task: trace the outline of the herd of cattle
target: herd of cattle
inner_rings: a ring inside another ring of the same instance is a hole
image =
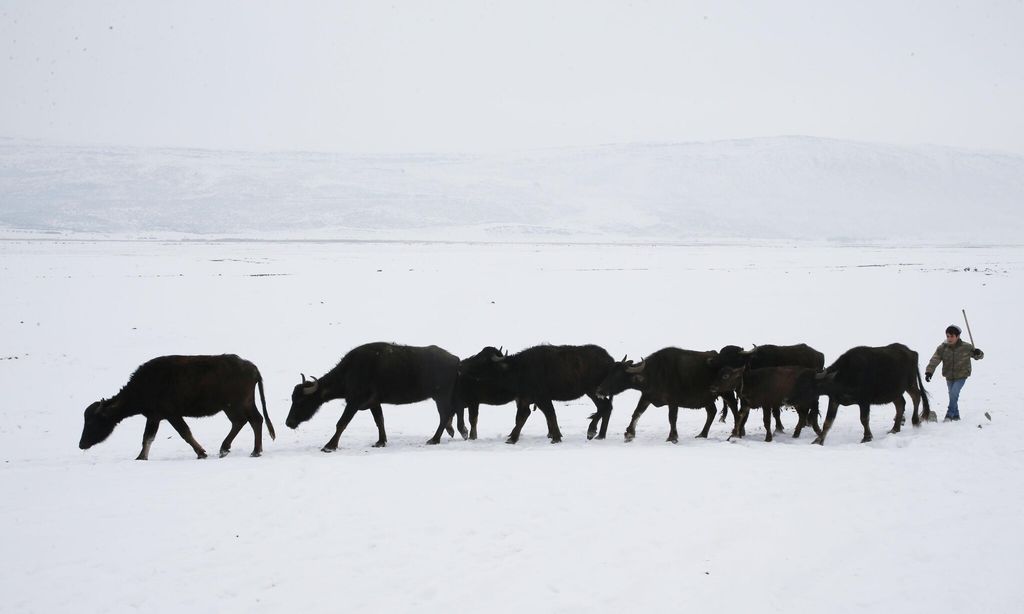
[[[606,438],[613,397],[629,388],[641,393],[625,433],[626,442],[634,438],[638,421],[649,405],[668,406],[669,442],[679,442],[676,424],[679,407],[706,410],[707,419],[698,437],[707,437],[717,412],[716,399],[723,399],[722,422],[730,409],[733,417],[732,437],[743,437],[749,410],[761,408],[768,442],[775,432],[784,432],[779,408],[794,407],[798,416],[793,438],[809,423],[817,435],[814,443],[823,445],[840,405],[859,405],[865,443],[873,438],[869,426],[870,405],[893,403],[897,409],[891,433],[901,430],[907,393],[913,402],[912,424],[935,419],[920,374],[917,353],[902,344],[851,348],[825,370],[823,354],[804,344],[789,346],[762,345],[750,350],[728,345],[719,351],[695,351],[669,347],[658,351],[635,363],[625,358],[617,362],[599,346],[535,346],[511,355],[491,346],[464,360],[436,346],[414,347],[381,342],[361,345],[344,356],[340,363],[320,378],[305,378],[294,389],[286,425],[293,429],[311,418],[325,402],[343,398],[346,404],[333,436],[322,448],[325,453],[336,450],[343,432],[358,410],[370,410],[380,434],[375,446],[387,445],[381,404],[407,404],[433,399],[439,415],[438,427],[427,443],[438,444],[444,431],[454,437],[453,421],[463,438],[476,439],[479,405],[517,404],[516,421],[506,443],[516,443],[533,407],[544,415],[552,444],[562,438],[553,402],[589,397],[597,409],[589,418],[588,439]],[[183,419],[225,412],[232,426],[220,449],[220,456],[227,455],[236,436],[247,422],[254,432],[254,456],[261,455],[264,418],[272,440],[276,435],[266,408],[262,378],[256,365],[235,355],[158,357],[141,365],[117,395],[91,404],[85,411],[80,448],[86,449],[106,439],[122,419],[139,414],[147,417],[139,460],[146,460],[160,422],[166,419],[201,459],[207,455]],[[824,424],[818,425],[818,397],[829,397]],[[263,416],[256,406],[254,388],[259,390]]]

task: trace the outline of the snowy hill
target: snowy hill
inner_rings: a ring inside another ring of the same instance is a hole
[[[1024,201],[1024,156],[935,147],[902,147],[802,137],[783,137],[705,143],[607,146],[477,155],[353,155],[314,153],[250,153],[203,150],[57,146],[0,138],[0,229],[42,232],[69,232],[129,236],[200,235],[222,237],[434,239],[522,241],[537,240],[690,241],[751,238],[762,239],[950,243],[1018,243],[1024,227],[1018,208]]]

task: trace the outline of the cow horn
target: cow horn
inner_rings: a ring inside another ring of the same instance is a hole
[[[500,346],[498,349],[498,353],[501,354],[502,354],[503,350],[503,346]]]
[[[646,359],[642,359],[640,362],[633,366],[626,367],[626,372],[629,373],[634,374],[642,372],[645,369]]]
[[[314,393],[318,390],[319,384],[319,380],[316,378],[311,376],[308,382],[304,374],[299,374],[303,376],[302,377],[303,395],[309,395]]]
[[[628,354],[627,354],[623,356],[623,358],[620,362],[624,363],[627,362],[628,356]]]

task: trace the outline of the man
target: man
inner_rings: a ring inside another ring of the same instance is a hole
[[[943,422],[959,421],[958,398],[963,387],[972,370],[971,359],[978,360],[984,358],[984,353],[961,339],[961,329],[955,325],[950,325],[946,330],[946,341],[940,344],[927,366],[925,377],[926,381],[930,381],[936,367],[942,362],[942,375],[947,381],[949,400],[948,409]]]

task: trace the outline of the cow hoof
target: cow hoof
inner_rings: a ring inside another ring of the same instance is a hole
[[[927,420],[927,421],[932,422],[937,422],[937,414],[933,412],[928,415]]]
[[[506,439],[505,443],[508,444],[513,445],[517,443],[517,439],[514,439],[510,437]]]
[[[142,455],[138,455],[135,460],[143,461],[147,461],[148,459],[148,457]]]
[[[865,443],[870,442],[874,439],[873,438],[872,436],[866,436],[862,439],[861,443]]]
[[[230,454],[230,449],[223,449],[219,451],[219,458],[223,458]]]
[[[471,433],[469,436],[469,440],[471,440],[473,441],[477,440],[477,434],[475,433]]]
[[[823,445],[824,440],[819,436],[813,440],[812,444]]]
[[[250,457],[257,458],[262,456],[262,451],[255,451],[250,454]]]
[[[372,446],[372,447],[377,448],[382,448],[386,446],[386,442],[384,441],[376,441]]]
[[[895,434],[900,432],[900,429],[895,427],[888,431],[889,434]]]
[[[587,436],[587,440],[593,440],[596,436],[596,431],[588,431]]]
[[[603,440],[606,439],[606,435],[600,434],[596,436],[595,439],[599,440]]]
[[[677,444],[678,444],[678,437],[669,436],[666,441],[670,443]]]
[[[767,435],[764,441],[768,443],[772,442],[773,441],[773,437],[771,435]]]
[[[197,459],[204,459],[208,457],[207,453],[204,451],[199,451],[201,452],[197,452]]]
[[[556,444],[561,443],[562,440],[561,437],[556,437],[558,438],[551,438],[550,444]]]
[[[439,438],[430,438],[426,443],[426,445],[438,445],[440,442]]]
[[[462,438],[465,440],[469,439],[469,433],[468,431],[463,429],[459,431]]]
[[[706,439],[708,436],[707,434],[703,433],[696,435],[695,438],[702,438]]]
[[[635,439],[635,435],[636,434],[627,432],[626,434],[625,432],[624,439],[626,443],[631,442]]]
[[[324,453],[330,453],[334,452],[338,448],[334,447],[325,446],[320,450]]]
[[[454,428],[449,426],[445,430],[450,437],[454,437]]]

